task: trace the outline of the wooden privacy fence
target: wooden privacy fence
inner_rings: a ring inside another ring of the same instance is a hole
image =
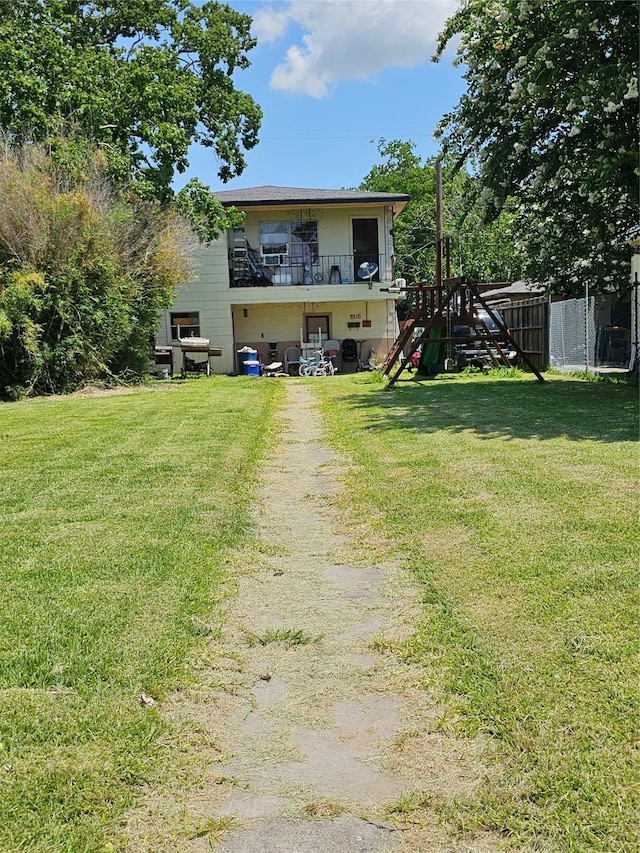
[[[549,366],[549,334],[548,299],[544,297],[534,297],[534,298],[496,305],[504,317],[506,323],[513,337],[537,369],[544,370]]]

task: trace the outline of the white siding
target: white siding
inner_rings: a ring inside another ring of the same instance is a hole
[[[211,362],[213,371],[217,373],[233,372],[235,368],[235,354],[233,344],[233,333],[229,303],[229,282],[226,234],[202,249],[199,253],[196,277],[179,289],[172,308],[164,312],[160,322],[157,339],[160,345],[172,344],[170,334],[170,315],[172,311],[198,311],[200,316],[200,335],[209,339],[212,347],[222,347],[223,353],[222,357],[212,357]],[[181,366],[181,354],[178,347],[174,352],[174,369],[179,370]]]
[[[198,311],[200,319],[200,334],[210,340],[211,346],[222,347],[223,357],[212,357],[211,364],[215,373],[234,373],[236,369],[236,350],[247,344],[257,349],[263,361],[268,359],[269,340],[278,340],[280,357],[286,346],[299,343],[306,314],[329,314],[331,337],[340,341],[349,337],[362,342],[363,357],[373,348],[379,357],[385,356],[398,334],[394,299],[380,289],[391,283],[389,271],[381,270],[381,282],[352,281],[347,284],[288,285],[261,287],[229,287],[228,244],[226,235],[201,250],[197,275],[178,292],[174,305],[160,319],[157,341],[160,345],[170,344],[170,311]],[[389,209],[379,205],[369,207],[362,205],[304,211],[304,215],[318,221],[320,255],[352,256],[352,218],[378,218],[379,251],[390,259],[392,253],[391,214]],[[296,219],[296,211],[270,210],[249,210],[246,216],[245,232],[251,246],[258,250],[258,223],[263,220]],[[175,370],[181,369],[181,353],[178,348],[174,352]],[[348,323],[360,323],[358,328],[350,328]]]

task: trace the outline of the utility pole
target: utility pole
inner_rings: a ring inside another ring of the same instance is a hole
[[[436,258],[435,283],[438,288],[442,286],[442,251],[443,237],[442,214],[442,176],[441,161],[438,156],[435,164],[436,202]]]

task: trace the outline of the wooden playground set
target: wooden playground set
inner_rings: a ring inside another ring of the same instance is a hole
[[[507,356],[508,349],[515,351],[520,361],[532,371],[540,382],[546,381],[495,312],[483,297],[483,293],[496,287],[495,283],[482,284],[462,277],[450,277],[448,239],[442,236],[442,201],[441,166],[438,160],[436,166],[436,284],[418,282],[398,288],[395,292],[404,292],[413,296],[413,307],[383,365],[382,372],[389,380],[389,387],[393,386],[403,371],[410,366],[414,351],[432,344],[448,347],[476,344],[485,349],[495,363],[510,367],[514,366]],[[461,329],[465,329],[465,335],[455,333]],[[443,277],[443,259],[445,268]]]

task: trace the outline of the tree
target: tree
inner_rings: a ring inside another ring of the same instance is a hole
[[[148,368],[150,349],[159,310],[172,304],[177,286],[190,276],[191,232],[183,216],[202,240],[211,240],[222,228],[238,224],[238,212],[225,210],[203,183],[194,179],[175,196],[171,186],[175,173],[186,171],[190,145],[196,141],[213,150],[223,181],[241,173],[245,167],[244,150],[255,146],[262,113],[251,97],[234,88],[233,73],[248,66],[247,52],[256,44],[249,34],[250,18],[214,1],[199,6],[187,0],[0,0],[0,128],[3,132],[0,169],[0,396],[68,391],[90,381],[144,374]]]
[[[396,260],[395,272],[397,276],[405,278],[410,282],[432,277],[435,266],[434,242],[435,236],[435,181],[433,167],[423,163],[414,152],[414,143],[381,139],[378,144],[378,153],[386,160],[382,164],[373,166],[360,185],[360,190],[410,194],[410,200],[400,216],[394,223],[393,231]]]
[[[191,275],[193,231],[170,209],[125,193],[115,193],[100,164],[87,155],[79,178],[53,166],[47,151],[36,145],[6,145],[0,152],[0,321],[0,397],[14,398],[27,394],[66,392],[92,381],[139,377],[149,369],[149,345],[157,326],[158,310],[171,305],[176,287]]]
[[[250,65],[246,53],[256,44],[249,31],[251,18],[215,1],[200,5],[184,0],[0,0],[0,125],[16,143],[33,140],[47,142],[54,156],[61,145],[67,155],[69,140],[86,137],[101,148],[112,174],[121,182],[129,182],[139,196],[167,201],[172,197],[171,184],[175,173],[187,169],[189,148],[194,141],[210,148],[219,164],[218,175],[225,181],[242,172],[246,164],[243,150],[255,147],[262,112],[250,96],[234,88],[233,73]]]
[[[397,258],[395,273],[411,282],[420,280],[435,281],[436,198],[434,157],[423,163],[415,153],[413,142],[381,139],[377,149],[385,161],[371,169],[359,188],[366,190],[408,193],[411,199],[394,225],[394,241]],[[500,281],[509,280],[519,275],[522,261],[515,247],[511,226],[512,217],[506,210],[491,224],[482,223],[476,200],[478,195],[477,179],[464,170],[456,170],[454,161],[450,158],[444,161],[442,171],[443,232],[450,242],[452,275],[462,274],[480,281]]]
[[[525,271],[529,278],[545,284],[552,292],[582,293],[587,282],[593,289],[625,289],[628,279],[629,250],[625,237],[638,220],[639,183],[638,82],[638,1],[614,0],[464,0],[460,9],[448,22],[440,38],[436,59],[440,58],[447,44],[459,33],[458,62],[465,64],[468,88],[455,110],[443,118],[439,130],[446,151],[463,161],[477,156],[484,219],[494,218],[510,200],[514,204],[515,230],[525,251]]]

